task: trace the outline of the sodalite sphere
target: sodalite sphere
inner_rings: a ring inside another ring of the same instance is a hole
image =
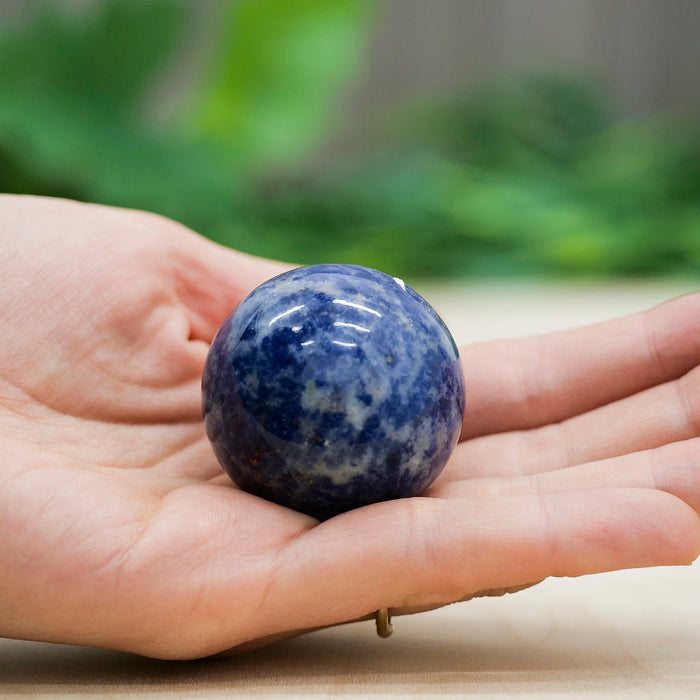
[[[203,373],[203,412],[206,431],[220,464],[241,489],[320,519],[378,501],[418,495],[438,476],[454,448],[462,425],[464,406],[464,380],[456,346],[444,323],[424,299],[398,279],[378,271],[354,265],[325,264],[299,268],[269,280],[253,291],[223,323],[212,343]]]

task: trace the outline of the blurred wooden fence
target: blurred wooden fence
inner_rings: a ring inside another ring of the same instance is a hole
[[[352,101],[355,116],[375,107],[420,94],[451,91],[496,77],[521,72],[572,70],[601,76],[618,96],[623,114],[651,114],[668,110],[700,110],[700,0],[376,0],[384,9],[372,40],[365,74]]]
[[[378,7],[380,18],[370,42],[365,72],[351,98],[347,116],[360,122],[376,108],[419,95],[459,90],[501,76],[526,72],[571,70],[599,76],[617,93],[623,113],[641,115],[669,110],[700,111],[700,0],[367,0]],[[0,0],[0,20],[23,14],[35,0]],[[204,22],[219,0],[207,0],[196,6]],[[66,7],[83,7],[99,0],[55,0]]]

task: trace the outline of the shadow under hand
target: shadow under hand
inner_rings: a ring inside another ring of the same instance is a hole
[[[123,694],[195,696],[201,693],[237,693],[302,695],[321,691],[342,694],[360,693],[415,692],[447,693],[457,691],[503,692],[509,689],[522,691],[540,689],[571,691],[586,679],[619,678],[620,683],[629,683],[630,673],[640,673],[639,665],[612,640],[595,622],[583,629],[580,621],[564,630],[559,622],[555,636],[544,635],[533,643],[498,619],[485,626],[483,617],[452,616],[442,613],[395,619],[397,633],[388,641],[376,637],[372,623],[359,623],[320,631],[239,656],[183,662],[161,661],[106,650],[6,640],[0,641],[0,696],[57,694],[119,696]],[[608,691],[618,686],[607,684]]]

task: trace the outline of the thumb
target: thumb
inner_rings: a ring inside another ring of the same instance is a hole
[[[242,253],[210,241],[199,235],[187,230],[172,249],[175,262],[175,278],[178,297],[185,307],[190,323],[190,339],[210,342],[227,315],[232,312],[248,293],[268,279],[290,269],[295,266]]]

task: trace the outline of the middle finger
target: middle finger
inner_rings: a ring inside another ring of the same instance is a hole
[[[530,430],[518,431],[475,438],[458,445],[448,466],[440,477],[438,483],[459,479],[488,476],[512,476],[545,472],[649,449],[700,436],[700,366],[682,377],[651,388],[634,395],[561,422]]]

